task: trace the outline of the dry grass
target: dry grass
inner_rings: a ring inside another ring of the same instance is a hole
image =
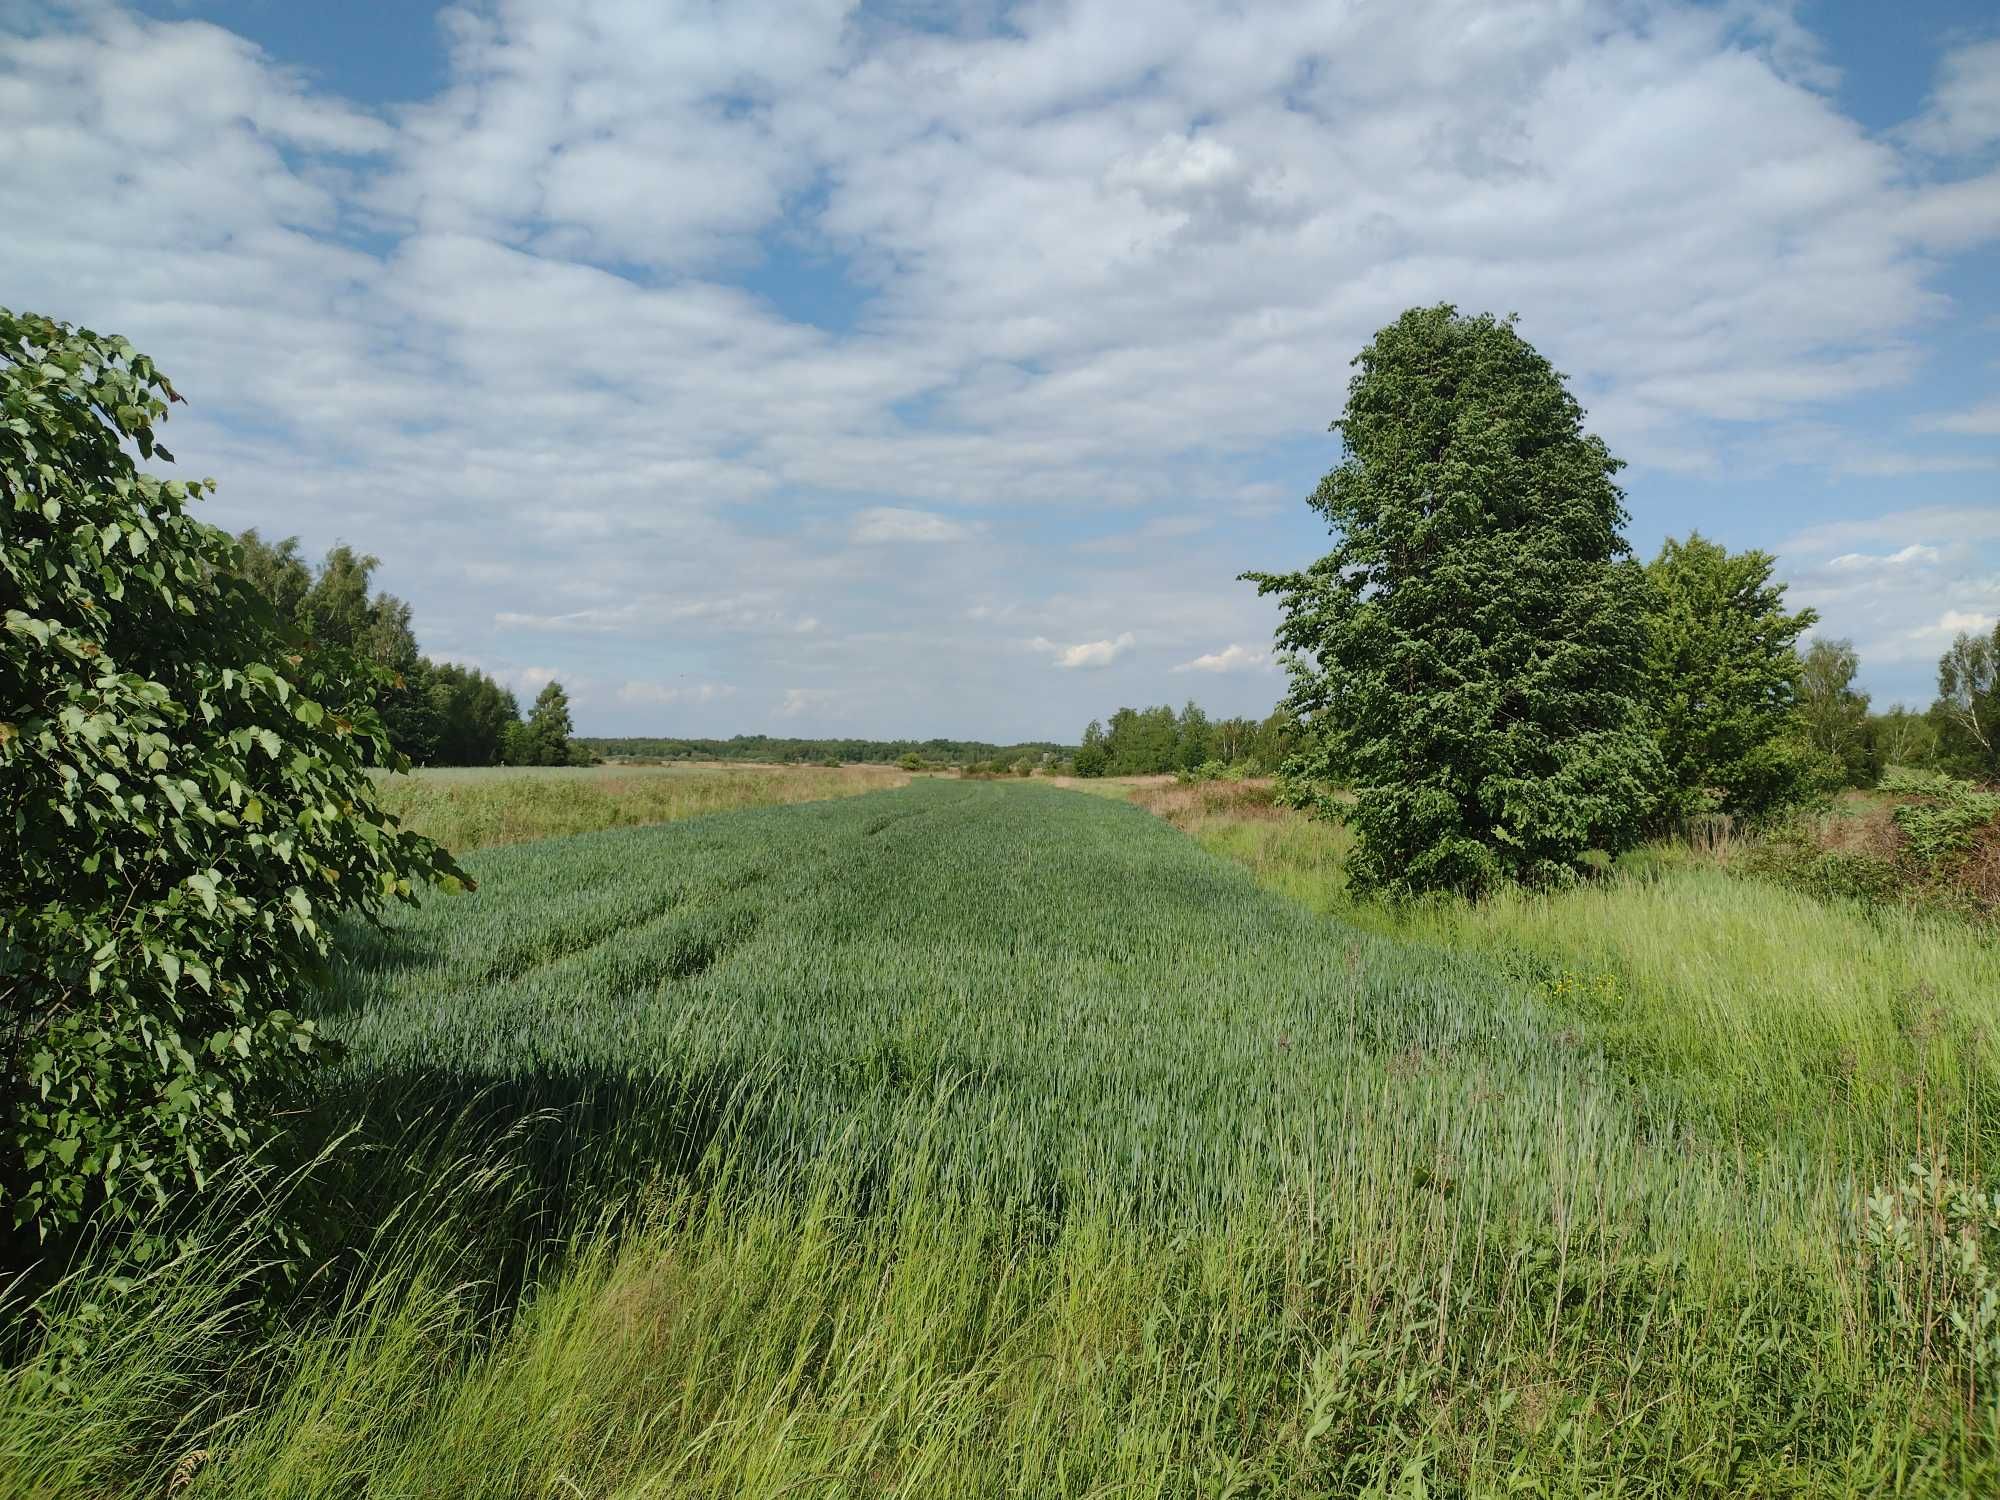
[[[833,799],[904,786],[909,774],[888,766],[811,767],[657,766],[609,765],[585,768],[442,768],[421,770],[381,782],[381,803],[408,825],[458,851],[665,822],[746,808]]]

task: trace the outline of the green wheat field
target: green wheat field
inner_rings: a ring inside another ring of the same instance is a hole
[[[2000,1298],[1960,1247],[2000,1233],[2000,1202],[1979,1197],[2000,1133],[1990,1014],[2000,955],[1972,929],[1830,906],[1692,863],[1644,862],[1566,896],[1367,914],[1341,904],[1338,830],[1291,819],[1205,819],[1186,831],[1126,802],[1046,785],[922,778],[902,786],[488,848],[465,859],[480,888],[346,938],[318,1010],[346,1053],[298,1118],[299,1160],[267,1162],[221,1195],[309,1238],[319,1261],[283,1327],[245,1324],[239,1292],[267,1274],[255,1250],[192,1225],[187,1254],[125,1271],[132,1313],[106,1320],[84,1275],[40,1309],[49,1356],[0,1390],[0,1465],[26,1493],[393,1497],[1881,1495],[2000,1493]]]

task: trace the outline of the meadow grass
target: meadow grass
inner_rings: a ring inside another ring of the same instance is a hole
[[[1897,1055],[1948,1108],[1908,1108],[1830,1089],[1818,1116],[1740,1108],[1744,1086],[1710,1087],[1699,1034],[1679,1053],[1636,1050],[1497,936],[1505,929],[1572,964],[1587,951],[1662,986],[1680,972],[1645,944],[1579,946],[1622,910],[1475,912],[1388,934],[1316,913],[1138,809],[1031,783],[922,782],[891,793],[489,850],[470,857],[480,889],[347,939],[320,1011],[349,1053],[316,1105],[326,1122],[365,1119],[298,1192],[325,1212],[319,1265],[275,1324],[232,1293],[257,1278],[239,1232],[215,1228],[113,1297],[103,1264],[86,1266],[35,1308],[38,1350],[0,1385],[0,1468],[16,1494],[345,1495],[1951,1495],[2000,1487],[2000,1366],[1983,1350],[1975,1285],[1909,1185],[1866,1202],[1914,1154],[1980,1139],[1989,1084],[1943,1031]],[[1679,1024],[1693,1034],[1727,1022],[1774,1061],[1797,1055],[1807,1017],[1719,1000]],[[1253,812],[1268,865],[1338,834]],[[1900,1215],[1907,1251],[1869,1238]]]
[[[1821,1132],[1825,1150],[1882,1155],[1914,1148],[1951,1153],[1971,1171],[1981,1171],[2000,1138],[1996,1001],[2000,1001],[2000,947],[1990,931],[1952,918],[1812,896],[1733,873],[1723,864],[1664,844],[1641,850],[1603,878],[1554,894],[1506,891],[1478,904],[1443,899],[1395,906],[1353,901],[1345,887],[1344,861],[1352,836],[1345,827],[1273,805],[1264,789],[1221,784],[1191,788],[1141,788],[1127,795],[1250,872],[1260,885],[1345,924],[1482,957],[1536,988],[1555,1011],[1635,1077],[1672,1081],[1675,1092],[1731,1130],[1766,1131],[1774,1124]]]
[[[423,768],[377,780],[379,801],[405,824],[459,852],[498,845],[666,822],[741,808],[820,800],[880,790],[907,782],[908,774],[884,766],[824,767],[609,766],[594,767]]]

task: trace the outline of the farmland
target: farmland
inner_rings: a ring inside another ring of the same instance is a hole
[[[1991,1043],[1978,1011],[2000,984],[1993,947],[1964,929],[1858,914],[1698,868],[1643,871],[1560,897],[1365,914],[1338,896],[1339,830],[1218,808],[1178,828],[1140,808],[1044,784],[920,780],[896,790],[488,849],[465,860],[480,888],[344,937],[318,1012],[346,1048],[301,1135],[361,1127],[297,1193],[317,1206],[324,1285],[278,1334],[227,1315],[244,1251],[189,1255],[140,1273],[119,1337],[91,1339],[85,1282],[44,1309],[63,1382],[11,1381],[0,1400],[0,1456],[28,1493],[157,1492],[200,1495],[1958,1493],[1997,1483],[1993,1359],[1975,1277],[1946,1247],[1953,1179],[1978,1178],[1996,1143]]]
[[[406,825],[455,849],[468,850],[515,842],[665,822],[740,808],[833,798],[901,785],[908,777],[889,767],[606,766],[598,767],[429,768],[379,779],[380,803]]]

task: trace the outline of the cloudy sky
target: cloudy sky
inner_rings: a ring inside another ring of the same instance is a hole
[[[833,5],[764,0],[503,0],[431,10],[415,3],[0,4],[0,301],[131,336],[189,397],[167,434],[185,469],[222,480],[209,520],[379,553],[381,584],[412,601],[424,646],[528,688],[559,674],[587,732],[933,734],[1068,738],[1116,704],[1197,698],[1216,712],[1265,712],[1283,685],[1268,656],[1273,614],[1234,574],[1307,561],[1326,540],[1303,498],[1339,453],[1329,432],[1356,349],[1400,309],[1441,300],[1506,313],[1564,370],[1626,471],[1635,547],[1691,530],[1776,551],[1794,593],[1858,646],[1877,701],[1927,701],[1942,645],[2000,612],[2000,28],[1990,1],[1663,4],[1650,0],[1285,0]]]

